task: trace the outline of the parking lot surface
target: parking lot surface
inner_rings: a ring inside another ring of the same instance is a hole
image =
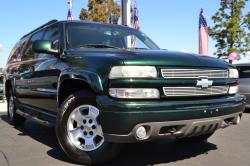
[[[250,113],[245,113],[242,121],[239,125],[217,131],[208,141],[200,144],[196,143],[182,143],[178,142],[174,139],[171,139],[159,142],[139,144],[126,144],[118,157],[109,163],[103,165],[108,166],[151,166],[155,165],[168,166],[244,166],[250,166],[250,128]],[[27,121],[23,127],[15,128],[7,123],[7,116],[5,111],[0,111],[0,166],[68,166],[75,165],[64,155],[57,142],[55,135],[54,129],[46,127],[31,121]],[[7,107],[1,105],[0,110]]]

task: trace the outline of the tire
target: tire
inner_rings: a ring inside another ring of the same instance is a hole
[[[57,116],[56,128],[56,132],[57,138],[61,147],[68,157],[79,164],[90,165],[102,163],[107,161],[115,157],[119,153],[120,149],[120,145],[112,143],[106,142],[104,139],[99,118],[99,111],[96,107],[95,96],[92,92],[86,91],[79,91],[69,96],[63,103]]]
[[[7,100],[7,111],[9,123],[17,127],[23,125],[26,119],[20,115],[16,113],[16,101],[14,96],[13,93],[12,88],[9,92],[9,96]]]
[[[207,139],[213,135],[215,133],[210,133],[206,134],[197,136],[190,137],[180,138],[178,140],[182,142],[207,142]]]

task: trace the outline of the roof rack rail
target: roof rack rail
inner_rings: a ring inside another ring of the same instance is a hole
[[[36,31],[37,31],[51,24],[53,24],[59,21],[55,19],[52,20],[40,26],[34,30],[25,35],[20,39],[22,39],[35,32]]]

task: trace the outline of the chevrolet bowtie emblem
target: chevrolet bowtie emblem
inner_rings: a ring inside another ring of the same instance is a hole
[[[207,88],[211,86],[212,86],[213,82],[213,81],[208,80],[207,78],[204,78],[200,80],[197,80],[197,85],[195,86],[198,86],[202,88]]]

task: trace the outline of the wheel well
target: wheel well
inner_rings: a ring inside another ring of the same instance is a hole
[[[6,99],[9,99],[9,92],[12,87],[11,82],[10,80],[6,80],[5,85],[5,91]]]
[[[58,106],[60,107],[63,102],[67,97],[76,92],[82,90],[86,90],[90,91],[94,92],[93,91],[90,85],[84,81],[80,80],[66,79],[68,80],[64,80],[61,84],[59,88],[58,99]]]

